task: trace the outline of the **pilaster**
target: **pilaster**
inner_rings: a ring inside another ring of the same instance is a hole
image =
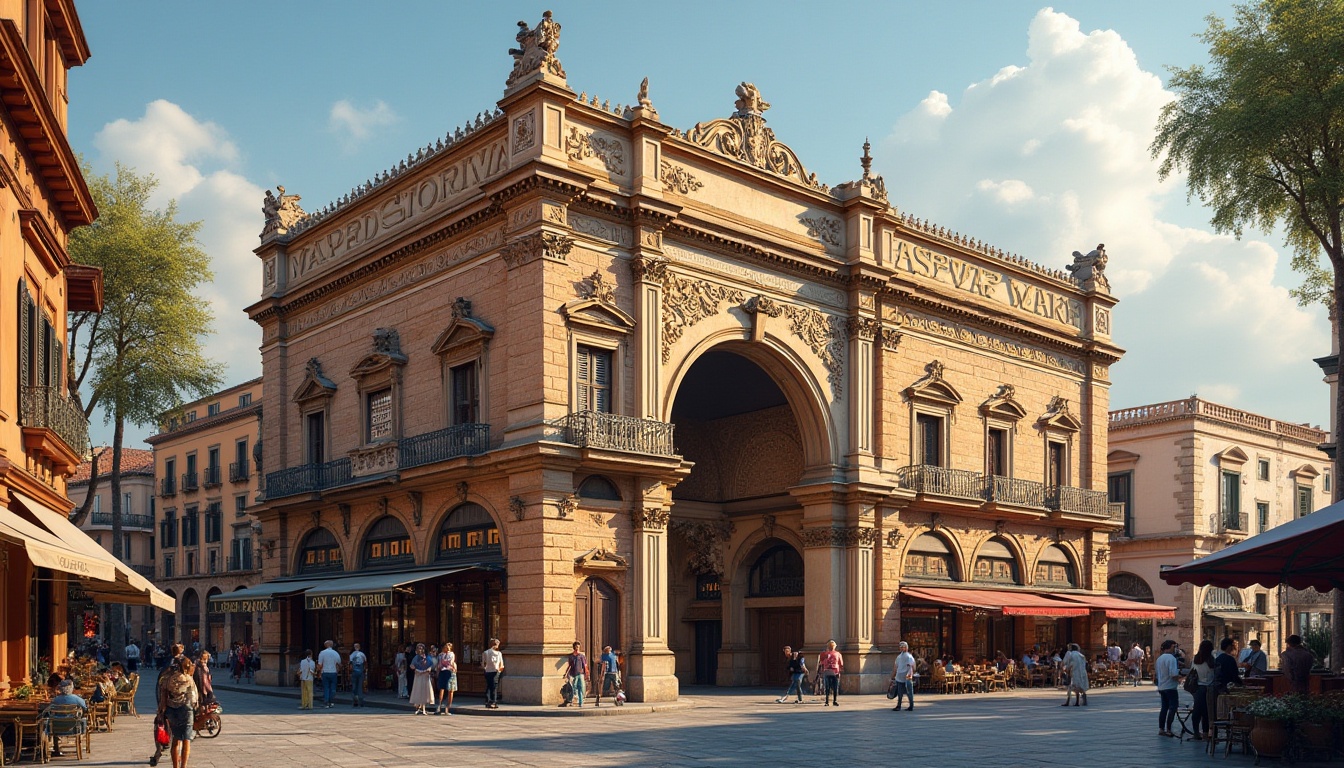
[[[675,658],[668,646],[668,602],[667,526],[670,515],[666,500],[658,496],[646,495],[631,515],[633,527],[633,607],[636,632],[629,650],[625,685],[629,696],[636,701],[673,701],[678,697],[679,685],[675,673]]]

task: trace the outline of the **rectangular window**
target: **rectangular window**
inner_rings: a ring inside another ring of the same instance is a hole
[[[132,537],[128,534],[123,534],[123,539],[122,556],[124,560],[130,560],[133,558],[132,551]]]
[[[196,552],[188,552],[186,555],[186,567],[183,573],[184,576],[195,575],[196,571]]]
[[[1323,492],[1327,494],[1331,493],[1331,476],[1329,472],[1323,473]]]
[[[246,480],[250,474],[249,467],[249,459],[248,440],[245,438],[236,441],[234,462],[231,468],[231,481],[238,482]]]
[[[612,352],[580,345],[577,350],[577,393],[578,397],[577,410],[613,413],[612,389]]]
[[[208,554],[208,573],[212,575],[217,573],[218,569],[218,550],[210,550]]]
[[[368,393],[366,402],[367,414],[367,422],[366,442],[370,443],[392,437],[393,427],[392,398],[392,392],[390,388],[387,388]]]
[[[217,402],[207,405],[207,415],[212,416],[217,415],[220,411],[220,404]]]
[[[1241,530],[1239,518],[1240,512],[1240,490],[1241,478],[1240,473],[1235,472],[1223,471],[1221,477],[1222,481],[1221,496],[1221,510],[1224,529]]]
[[[195,453],[191,453],[186,456],[186,468],[185,470],[188,475],[195,475],[198,469],[197,456]]]
[[[943,466],[943,417],[922,413],[916,415],[917,464],[929,466]]]
[[[174,559],[172,555],[165,555],[164,560],[163,576],[167,578],[172,578],[174,575]]]
[[[450,368],[452,421],[452,425],[470,424],[479,423],[479,388],[476,361]]]
[[[123,515],[129,515],[133,513],[132,504],[132,493],[124,493],[122,501],[122,511]]]
[[[1297,508],[1297,517],[1302,517],[1311,513],[1314,511],[1314,489],[1310,486],[1299,485],[1296,492]]]
[[[199,544],[199,511],[195,508],[188,508],[182,518],[182,542],[183,546],[195,546]]]
[[[238,407],[246,407],[252,403],[252,393],[245,393],[240,395],[238,399]]]
[[[1256,502],[1257,518],[1257,532],[1263,533],[1268,530],[1270,526],[1269,515],[1269,504],[1266,502]]]
[[[208,449],[207,466],[204,481],[207,486],[216,486],[221,484],[221,453],[219,447],[212,447]]]
[[[1270,460],[1262,458],[1258,460],[1258,479],[1262,481],[1267,481],[1270,477]]]
[[[102,510],[102,505],[101,500],[102,498],[101,494],[94,495],[92,511],[95,515],[101,514]]]
[[[194,410],[189,412],[185,416],[185,422],[190,423],[195,421],[197,417],[197,412]]]
[[[1053,487],[1067,485],[1066,445],[1060,442],[1052,441],[1048,443],[1046,484]]]
[[[220,505],[213,502],[207,510],[205,518],[205,539],[206,543],[217,543],[221,541],[222,535],[222,517]]]
[[[1267,594],[1259,593],[1254,598],[1255,612],[1265,616],[1268,613]]]
[[[1005,476],[1009,475],[1007,467],[1007,453],[1008,435],[1007,430],[998,428],[990,428],[987,433],[987,443],[986,447],[987,459],[987,472],[992,475]]]
[[[306,433],[307,459],[309,464],[320,464],[324,462],[325,436],[325,410],[306,415]]]
[[[1126,472],[1108,475],[1108,502],[1123,505],[1124,536],[1134,537],[1134,519],[1132,506],[1133,492],[1133,472]]]
[[[235,497],[235,517],[242,517],[246,515],[247,499],[246,495],[240,495]]]

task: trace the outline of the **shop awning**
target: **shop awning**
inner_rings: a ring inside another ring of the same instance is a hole
[[[899,591],[908,597],[961,608],[1003,612],[1004,616],[1081,617],[1089,615],[1091,609],[1082,605],[1063,601],[1035,593],[1007,590],[985,589],[968,589],[902,586]]]
[[[276,610],[275,597],[298,594],[319,584],[325,583],[331,579],[291,579],[266,582],[232,592],[211,596],[208,603],[208,613],[238,613],[267,612]]]
[[[1274,621],[1273,618],[1263,614],[1245,611],[1233,610],[1205,610],[1205,615],[1221,619],[1226,622],[1234,622],[1265,623]]]
[[[1074,602],[1088,606],[1093,610],[1103,611],[1108,619],[1155,619],[1175,617],[1175,607],[1141,602],[1107,595],[1085,594],[1061,594],[1051,594],[1051,597],[1070,602]]]
[[[175,612],[176,604],[175,599],[155,587],[149,580],[115,557],[76,526],[64,515],[16,491],[12,491],[13,495],[35,516],[42,525],[69,548],[84,553],[87,557],[99,559],[113,569],[115,577],[106,583],[92,582],[84,587],[86,593],[103,601],[135,605],[148,605],[170,612]]]
[[[385,607],[393,605],[394,590],[419,582],[468,570],[475,566],[464,566],[453,568],[407,572],[366,574],[329,580],[305,591],[305,610],[352,608]]]
[[[0,536],[24,548],[34,565],[95,580],[112,582],[116,576],[115,568],[109,563],[71,548],[56,536],[6,509],[0,508]]]

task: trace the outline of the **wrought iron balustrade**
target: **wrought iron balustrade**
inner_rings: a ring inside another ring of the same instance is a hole
[[[199,486],[199,480],[198,473],[193,472],[189,473],[183,473],[181,476],[181,487],[184,492],[192,492],[198,490]]]
[[[1249,531],[1248,513],[1244,512],[1224,512],[1219,515],[1221,525],[1220,532],[1229,532],[1244,533]]]
[[[1104,492],[1065,486],[1047,486],[1046,491],[1045,506],[1050,510],[1090,515],[1101,518],[1110,518],[1108,495]]]
[[[131,567],[133,571],[146,578],[152,580],[155,578],[155,569],[153,565],[132,565]]]
[[[229,469],[229,481],[234,483],[247,481],[250,475],[248,461],[232,462]]]
[[[985,482],[983,473],[973,471],[954,469],[929,465],[914,465],[897,470],[898,481],[901,487],[918,493],[972,499],[983,499],[985,495]]]
[[[203,478],[203,483],[204,487],[215,487],[221,485],[221,467],[217,465],[213,465],[205,467]]]
[[[804,579],[800,577],[763,577],[751,592],[750,597],[766,597],[797,596],[805,594],[804,589]]]
[[[154,523],[152,515],[122,513],[121,518],[122,527],[143,530],[153,530]],[[109,512],[94,512],[91,517],[91,524],[97,526],[111,526],[113,522],[113,515]]]
[[[277,498],[299,494],[315,492],[348,484],[352,481],[351,462],[349,457],[319,464],[307,464],[267,473],[265,493],[267,498]]]
[[[1108,502],[1107,509],[1109,519],[1118,522],[1123,522],[1125,518],[1125,510],[1126,504],[1123,502]]]
[[[666,422],[594,411],[577,411],[563,418],[546,422],[554,431],[551,438],[580,447],[590,447],[643,453],[664,456],[672,456],[676,454],[674,443],[674,425]]]
[[[470,423],[458,425],[411,437],[403,438],[398,445],[399,454],[398,465],[404,469],[438,462],[461,456],[476,455],[486,452],[489,446],[489,424]]]
[[[160,496],[165,497],[169,497],[174,496],[177,492],[176,483],[176,479],[172,477],[165,477],[160,482]]]
[[[1025,506],[1040,507],[1044,506],[1045,492],[1045,485],[1039,482],[990,474],[986,479],[985,486],[985,497],[987,501]]]
[[[89,453],[88,419],[71,399],[62,395],[58,387],[36,386],[23,386],[21,390],[19,418],[23,427],[48,429],[53,432],[76,454],[82,457]]]

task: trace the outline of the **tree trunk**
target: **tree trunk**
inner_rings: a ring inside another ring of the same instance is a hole
[[[110,479],[112,530],[112,554],[121,561],[124,557],[123,546],[121,471],[122,450],[124,435],[125,419],[118,409],[115,413],[115,422]],[[124,660],[124,650],[128,643],[126,624],[126,609],[124,605],[114,603],[109,605],[108,618],[108,625],[104,634],[109,646],[109,656]]]
[[[1341,439],[1344,435],[1344,388],[1338,380],[1338,367],[1337,380],[1333,394],[1335,398],[1331,428],[1331,440],[1335,446],[1332,477],[1332,501],[1339,501],[1344,495],[1341,489],[1341,481],[1344,477],[1344,453],[1340,449]],[[1332,622],[1330,668],[1337,673],[1341,670],[1341,664],[1344,660],[1344,590],[1336,589],[1332,591]],[[1340,354],[1340,313],[1344,306],[1344,261],[1337,257],[1331,259],[1334,267],[1334,299],[1330,314],[1333,352]]]

